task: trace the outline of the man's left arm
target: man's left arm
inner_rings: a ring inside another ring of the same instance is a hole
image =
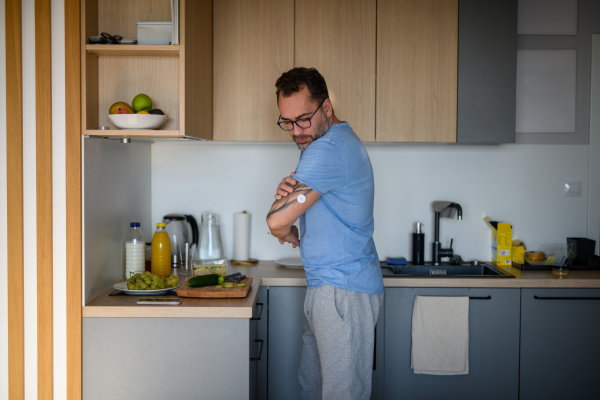
[[[272,206],[267,216],[267,223],[272,234],[278,238],[284,238],[292,232],[292,226],[297,219],[307,210],[318,201],[320,195],[307,185],[301,182],[297,182],[297,184],[292,187],[294,191],[287,196],[275,201]]]

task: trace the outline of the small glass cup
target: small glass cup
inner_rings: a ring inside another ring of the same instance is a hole
[[[185,244],[185,250],[179,254],[180,262],[179,274],[184,275],[192,275],[193,271],[193,267],[192,262],[195,249],[195,244],[192,244],[191,249],[188,243]]]
[[[569,267],[567,266],[552,266],[552,272],[554,275],[561,276],[567,276],[569,272]]]

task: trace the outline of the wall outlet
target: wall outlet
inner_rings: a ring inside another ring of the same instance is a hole
[[[565,193],[565,197],[581,197],[582,195],[582,190],[583,182],[581,181],[566,181],[565,184],[564,189]]]

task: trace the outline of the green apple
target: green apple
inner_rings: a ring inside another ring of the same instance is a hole
[[[123,102],[115,102],[109,109],[109,114],[133,114],[134,112],[132,108],[127,103]]]
[[[152,108],[152,101],[150,97],[148,95],[144,94],[138,94],[133,98],[132,103],[133,109],[136,113],[140,111],[146,111],[150,112]]]

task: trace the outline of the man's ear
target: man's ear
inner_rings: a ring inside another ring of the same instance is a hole
[[[333,114],[333,109],[332,104],[330,98],[327,98],[323,104],[325,112],[328,118],[330,118]]]

